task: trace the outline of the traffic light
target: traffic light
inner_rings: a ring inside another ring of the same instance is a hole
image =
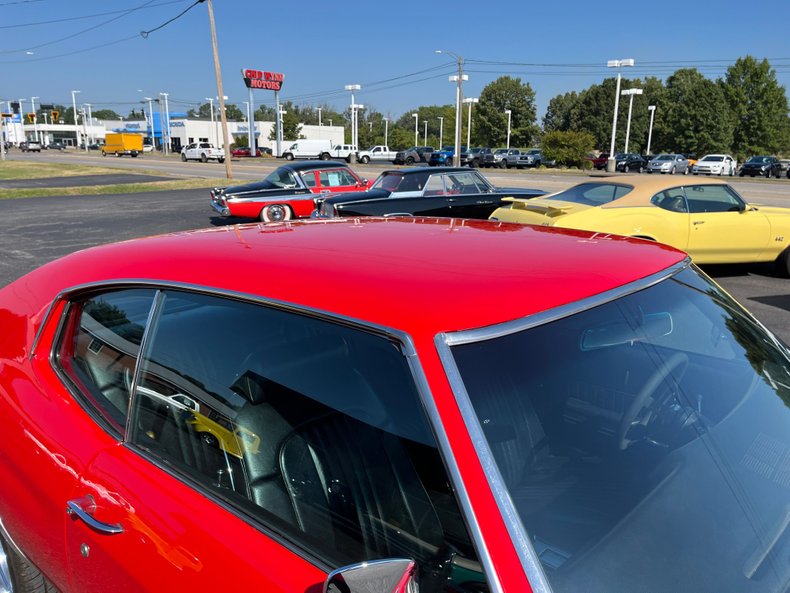
[[[52,110],[50,114],[51,115],[52,123],[54,123],[58,121],[59,115],[59,111],[55,110]]]
[[[35,122],[36,118],[36,114],[33,112],[28,112],[27,115],[28,119],[31,124]]]

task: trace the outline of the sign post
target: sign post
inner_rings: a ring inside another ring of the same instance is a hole
[[[249,134],[250,155],[254,157],[256,148],[255,141],[254,124],[253,89],[273,90],[275,94],[276,112],[276,120],[275,124],[276,134],[276,156],[281,156],[281,143],[282,139],[279,100],[279,92],[284,81],[284,75],[280,73],[250,69],[243,69],[242,74],[245,84],[249,90],[249,94],[250,116],[248,124],[250,129]]]

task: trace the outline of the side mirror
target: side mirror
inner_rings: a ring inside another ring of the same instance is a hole
[[[416,563],[409,559],[385,559],[360,563],[339,568],[331,572],[328,576],[323,589],[324,593],[417,593],[418,589],[416,577]]]

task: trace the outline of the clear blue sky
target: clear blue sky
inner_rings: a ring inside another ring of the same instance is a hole
[[[248,98],[240,70],[248,67],[285,73],[281,99],[303,104],[328,104],[341,110],[351,102],[345,84],[363,84],[356,101],[396,118],[420,105],[455,103],[455,87],[446,78],[456,67],[451,58],[433,53],[440,48],[463,56],[469,79],[463,95],[477,96],[485,85],[503,75],[517,76],[534,88],[541,117],[551,97],[572,90],[581,90],[615,73],[604,66],[608,59],[635,58],[637,67],[624,69],[624,77],[666,76],[681,67],[696,67],[712,80],[723,75],[728,65],[746,54],[769,59],[783,87],[790,83],[790,34],[787,29],[788,9],[781,2],[757,7],[738,0],[682,0],[675,2],[603,2],[568,0],[563,2],[471,1],[405,3],[379,0],[352,4],[343,2],[247,0],[213,0],[225,94],[237,105]],[[93,109],[110,108],[124,115],[144,97],[168,91],[172,111],[185,110],[217,95],[206,3],[197,4],[183,16],[144,39],[139,32],[156,28],[192,5],[195,0],[0,0],[0,99],[39,98],[37,102],[71,103],[71,90],[80,90],[78,102],[93,104]],[[273,104],[273,92],[255,90],[255,103]]]

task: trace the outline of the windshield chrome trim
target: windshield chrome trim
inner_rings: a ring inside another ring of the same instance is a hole
[[[461,477],[459,465],[453,454],[449,439],[433,397],[411,336],[404,331],[313,308],[242,292],[193,284],[151,279],[113,279],[73,286],[61,291],[53,301],[65,300],[68,304],[72,295],[87,291],[115,288],[149,288],[160,291],[170,289],[183,290],[215,296],[237,299],[340,324],[395,340],[398,344],[412,374],[412,378],[429,425],[432,430],[454,492],[480,562],[483,566],[486,578],[492,593],[504,593],[493,561],[482,534],[482,530],[474,512],[469,494]],[[145,454],[146,458],[165,471],[181,480],[183,475],[151,454]],[[120,434],[114,434],[124,445],[139,451],[143,449]],[[83,403],[79,397],[75,400],[94,417],[101,421],[101,417],[92,413],[91,406]],[[50,352],[50,363],[54,368],[55,341]],[[56,335],[60,336],[63,328],[59,327]],[[64,322],[66,316],[61,316],[60,323]],[[225,503],[219,503],[228,508],[232,508]],[[239,513],[238,509],[231,512]]]
[[[649,287],[662,281],[686,268],[692,263],[689,257],[676,264],[659,272],[617,288],[565,305],[512,321],[476,329],[439,334],[443,341],[448,347],[501,337],[566,317],[603,304]]]
[[[477,329],[437,334],[434,339],[435,345],[460,411],[485,475],[524,571],[534,593],[551,593],[552,589],[535,550],[517,512],[484,434],[451,351],[451,347],[505,336],[559,320],[643,290],[677,274],[692,265],[689,257],[659,272],[625,285],[576,302],[509,322]]]

